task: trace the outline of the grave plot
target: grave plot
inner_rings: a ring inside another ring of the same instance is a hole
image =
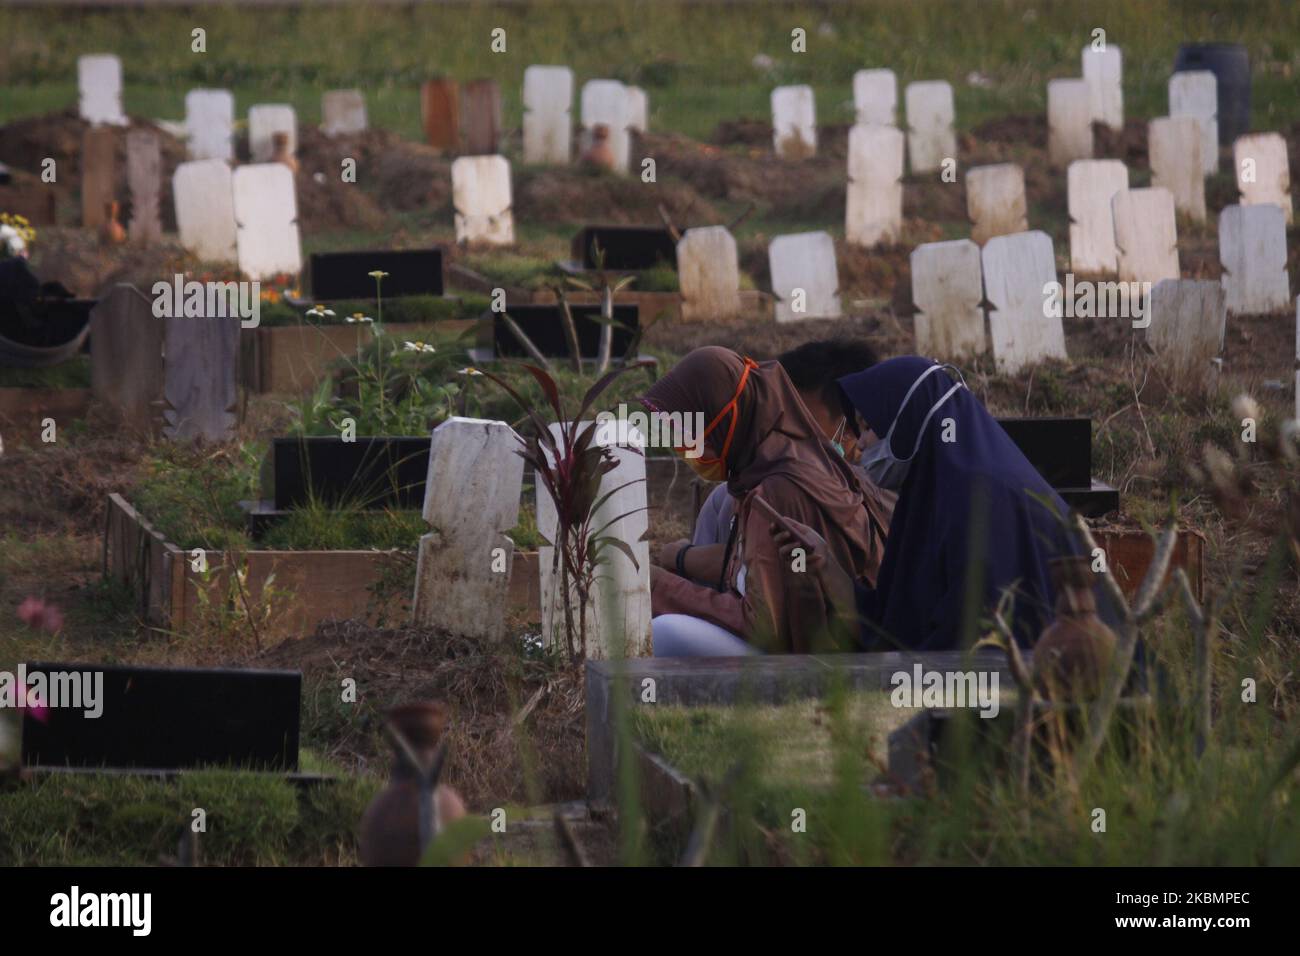
[[[1259,133],[1240,137],[1234,142],[1233,151],[1237,183],[1242,205],[1275,204],[1283,209],[1288,227],[1293,223],[1293,211],[1286,139],[1276,133]]]
[[[1007,163],[970,168],[966,174],[967,209],[972,225],[971,239],[982,246],[991,237],[1028,231],[1026,194],[1023,169],[1016,164]]]
[[[1201,153],[1203,132],[1197,118],[1184,116],[1153,119],[1148,126],[1148,140],[1149,160],[1152,171],[1152,186],[1166,189],[1173,195],[1176,211],[1185,214],[1192,222],[1203,223],[1206,217],[1204,174]]]
[[[366,106],[364,95],[359,89],[326,91],[322,96],[322,130],[329,136],[347,135],[366,132],[368,125]]]
[[[548,359],[570,357],[570,347],[563,329],[562,309],[558,304],[519,304],[507,299],[504,312],[492,312],[491,349],[475,357],[479,360],[528,358],[530,352],[511,330],[503,316],[509,316],[539,351]],[[581,357],[585,361],[596,361],[599,353],[602,331],[601,306],[592,304],[572,304],[571,308]],[[626,357],[627,349],[637,341],[640,322],[637,304],[614,304],[610,355],[618,359]]]
[[[986,351],[983,302],[982,270],[979,246],[973,241],[964,239],[918,245],[911,255],[912,297],[917,310],[914,321],[918,354],[954,361],[972,358]]]
[[[292,156],[297,152],[297,127],[296,114],[292,107],[284,104],[263,104],[250,107],[248,115],[249,145],[250,155],[253,163],[271,163],[276,156],[275,135],[282,132],[288,139],[288,153]]]
[[[1123,93],[1122,88],[1123,60],[1121,49],[1107,42],[1102,50],[1094,49],[1091,44],[1083,49],[1081,58],[1082,76],[1088,88],[1090,118],[1116,131],[1124,129]]]
[[[1155,284],[1150,299],[1150,324],[1146,332],[1146,339],[1177,381],[1203,381],[1209,376],[1211,361],[1222,353],[1226,321],[1226,299],[1223,284],[1219,282],[1175,279],[1165,279]]]
[[[1069,230],[1072,271],[1082,275],[1114,275],[1118,268],[1118,261],[1111,201],[1115,194],[1128,189],[1128,169],[1121,160],[1079,160],[1070,164],[1068,171],[1068,207],[1071,220]]]
[[[571,154],[572,124],[571,111],[574,83],[573,71],[567,67],[534,65],[527,68],[524,73],[523,106],[523,141],[524,163],[530,164],[563,165],[569,163]]]
[[[78,59],[79,112],[82,119],[93,125],[127,126],[129,122],[122,108],[122,64],[117,56],[110,54],[81,55]]]
[[[1048,136],[1049,161],[1056,167],[1065,168],[1076,160],[1093,158],[1093,142],[1092,123],[1095,119],[1091,88],[1086,80],[1074,79],[1049,80],[1047,94],[1049,131]]]
[[[777,156],[782,159],[796,160],[814,156],[817,151],[817,134],[814,92],[809,85],[778,87],[771,92],[771,103],[774,149]]]
[[[837,266],[833,239],[827,232],[816,232],[775,237],[769,245],[769,263],[773,292],[776,299],[775,314],[776,322],[790,322],[814,318],[838,318],[842,316]]]
[[[1226,297],[1226,308],[1229,315],[1274,314],[1288,311],[1291,304],[1287,266],[1286,224],[1284,211],[1275,204],[1259,205],[1235,205],[1224,208],[1219,215],[1219,250],[1224,272],[1222,282]]]
[[[891,126],[858,124],[851,129],[849,137],[848,184],[846,192],[846,239],[851,243],[870,248],[878,245],[895,243],[901,230],[903,204],[904,134]]]
[[[583,85],[580,96],[581,123],[583,130],[583,140],[580,145],[584,153],[594,140],[594,132],[598,126],[603,126],[608,134],[608,143],[613,155],[613,168],[616,172],[625,173],[629,170],[631,159],[631,144],[629,129],[632,120],[627,87],[623,83],[613,80],[592,80]]]
[[[186,115],[187,149],[189,160],[217,159],[229,162],[234,159],[233,137],[234,117],[234,96],[229,90],[211,89],[196,89],[188,92],[185,99]]]
[[[459,157],[452,165],[453,201],[455,216],[456,240],[458,244],[489,246],[513,245],[514,241],[514,229],[511,190],[511,174],[509,162],[501,156]]]
[[[941,169],[944,159],[957,159],[957,145],[953,126],[955,114],[952,86],[944,81],[921,81],[908,84],[905,90],[905,106],[908,131],[907,142],[909,168],[913,175],[935,172]]]
[[[1153,187],[1117,192],[1111,200],[1119,281],[1156,283],[1164,279],[1179,279],[1180,273],[1174,200],[1168,190]]]
[[[894,71],[887,69],[869,69],[856,72],[853,78],[854,103],[857,124],[897,126],[897,81]]]
[[[1055,263],[1051,240],[1046,233],[1035,231],[991,238],[981,252],[986,298],[989,304],[989,327],[993,355],[999,370],[1006,374],[1013,374],[1024,367],[1054,358],[1067,359],[1061,316],[1045,316],[1045,287],[1056,281]]]
[[[1207,70],[1192,70],[1174,73],[1170,78],[1168,88],[1169,117],[1191,117],[1196,120],[1200,131],[1202,168],[1205,175],[1217,174],[1219,166],[1219,133],[1218,124],[1217,81],[1214,73]]]

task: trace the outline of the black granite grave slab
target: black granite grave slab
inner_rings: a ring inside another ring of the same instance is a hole
[[[596,255],[597,247],[604,255],[603,268],[610,271],[639,271],[666,265],[676,269],[676,243],[668,229],[661,227],[603,225],[588,225],[581,230],[572,238],[571,251],[574,264],[585,270],[600,268]]]
[[[444,295],[443,252],[438,248],[396,251],[378,250],[320,253],[310,256],[310,278],[313,302],[374,299],[376,295],[376,281],[369,273],[380,270],[389,274],[382,279],[382,294],[385,299],[421,295],[440,296]]]
[[[561,309],[559,305],[515,304],[507,303],[505,312],[517,323],[528,337],[546,357],[568,357],[569,350],[563,327]],[[600,305],[571,305],[581,356],[590,359],[598,355],[602,325],[598,320],[601,314]],[[611,352],[612,357],[619,360],[624,356],[639,325],[639,307],[633,303],[613,307],[614,324]],[[527,352],[502,320],[501,314],[493,312],[493,344],[497,358],[527,358]]]
[[[1083,417],[998,418],[999,423],[1034,467],[1055,489],[1070,488],[1090,488],[1092,480],[1091,438],[1091,419]]]
[[[344,441],[340,435],[274,438],[272,456],[275,478],[274,508],[281,511],[315,502],[336,506],[344,504],[372,509],[392,507],[422,509],[430,443],[430,437],[359,437],[352,441]]]

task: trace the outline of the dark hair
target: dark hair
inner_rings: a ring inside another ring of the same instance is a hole
[[[778,360],[795,386],[800,391],[819,395],[832,408],[838,407],[840,400],[837,379],[871,367],[878,363],[879,357],[871,345],[861,339],[839,338],[807,342],[778,356]]]

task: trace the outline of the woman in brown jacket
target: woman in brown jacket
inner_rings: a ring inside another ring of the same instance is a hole
[[[701,414],[706,425],[701,456],[685,459],[704,478],[724,481],[738,504],[728,538],[721,588],[705,587],[665,568],[652,568],[652,604],[656,656],[719,656],[750,653],[805,653],[844,647],[847,636],[833,634],[836,615],[818,578],[801,558],[784,562],[771,535],[772,523],[753,501],[759,496],[778,513],[794,519],[822,536],[836,560],[866,582],[874,582],[884,546],[883,506],[865,492],[857,477],[823,433],[778,362],[756,363],[720,346],[693,350],[641,398],[654,413]]]

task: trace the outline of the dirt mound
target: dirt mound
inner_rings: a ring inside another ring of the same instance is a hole
[[[1029,114],[1003,117],[985,122],[968,133],[961,134],[958,142],[964,153],[982,144],[1002,144],[1028,146],[1046,150],[1048,126],[1045,114]]]
[[[1094,151],[1097,158],[1113,158],[1123,160],[1129,167],[1131,172],[1135,167],[1144,167],[1148,166],[1147,145],[1147,121],[1139,118],[1129,118],[1121,131],[1113,130],[1104,124],[1094,122]]]
[[[193,260],[172,236],[164,236],[162,243],[146,246],[130,244],[104,246],[93,232],[78,228],[49,227],[39,230],[32,254],[32,269],[44,280],[56,280],[81,297],[100,297],[118,283],[131,283],[147,295],[155,282],[170,279],[174,273],[193,269]]]
[[[526,169],[517,173],[514,194],[514,213],[517,221],[583,224],[593,222],[613,224],[655,224],[661,221],[657,208],[662,205],[678,228],[719,223],[724,218],[691,184],[668,180],[661,165],[657,171],[659,181],[653,184],[643,183],[638,175],[622,176],[578,167],[566,168]]]
[[[710,139],[711,143],[721,146],[731,146],[735,145],[751,147],[770,148],[773,142],[773,128],[770,122],[766,120],[741,118],[743,119],[721,121],[715,127]]]
[[[329,228],[324,218],[332,210],[343,219],[334,228],[382,228],[384,211],[423,209],[436,214],[449,210],[451,190],[450,162],[428,145],[407,140],[387,130],[371,129],[363,133],[331,137],[314,127],[300,129],[298,150],[300,215],[303,211],[305,195],[322,204],[321,227]],[[350,158],[356,162],[356,184],[342,182],[342,163]]]

